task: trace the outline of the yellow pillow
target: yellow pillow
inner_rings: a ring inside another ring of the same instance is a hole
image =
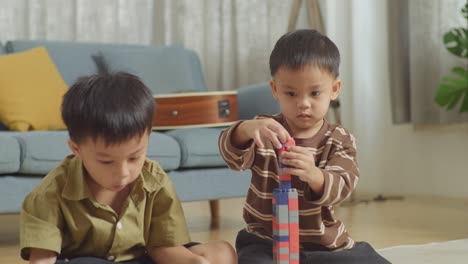
[[[61,104],[63,95],[68,90],[67,86],[49,55],[45,47],[38,47],[27,51],[4,55],[0,56],[0,121],[11,130],[19,131],[36,130],[57,130],[66,128],[61,118]]]

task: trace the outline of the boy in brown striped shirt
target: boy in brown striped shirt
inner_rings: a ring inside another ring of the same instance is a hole
[[[282,162],[291,168],[284,168],[283,173],[292,175],[292,187],[297,189],[299,198],[300,252],[301,263],[390,263],[383,258],[366,242],[356,242],[349,236],[343,223],[334,217],[334,206],[348,198],[358,183],[359,172],[356,157],[356,145],[354,137],[346,129],[336,125],[329,124],[325,119],[331,101],[338,97],[341,87],[341,80],[337,79],[339,72],[340,55],[336,46],[330,39],[314,30],[299,30],[286,34],[279,39],[270,55],[270,69],[272,78],[270,84],[274,98],[279,102],[281,113],[273,116],[258,116],[252,120],[240,121],[223,131],[219,139],[219,147],[223,158],[231,169],[238,170],[251,169],[252,177],[244,208],[244,219],[247,225],[237,236],[236,246],[240,264],[272,264],[272,192],[279,184],[279,167],[276,149],[281,148],[281,144],[292,136],[298,144],[282,154]]]

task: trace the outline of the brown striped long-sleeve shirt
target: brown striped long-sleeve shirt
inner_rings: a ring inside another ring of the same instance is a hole
[[[320,196],[314,193],[307,183],[300,181],[298,177],[292,177],[292,187],[297,189],[299,198],[299,229],[301,247],[306,250],[330,250],[347,249],[353,247],[354,242],[349,236],[343,223],[333,217],[334,211],[333,207],[349,197],[357,184],[359,175],[356,157],[356,146],[354,137],[345,129],[336,125],[332,125],[325,121],[321,129],[311,138],[295,138],[296,145],[308,148],[315,157],[315,164],[322,172],[324,176],[324,183],[323,194]],[[244,208],[244,219],[247,225],[245,230],[265,239],[272,239],[272,192],[274,188],[278,188],[279,182],[278,176],[279,172],[279,167],[275,150],[271,143],[265,144],[265,148],[258,148],[253,142],[245,149],[240,149],[231,144],[231,134],[242,121],[239,121],[226,129],[221,133],[218,144],[223,158],[231,169],[238,170],[251,169],[252,177]],[[281,124],[291,133],[289,127],[281,114],[273,116],[260,116],[255,118],[273,118]]]

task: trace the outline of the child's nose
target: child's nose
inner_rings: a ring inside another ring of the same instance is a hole
[[[120,167],[119,169],[119,173],[118,174],[120,178],[126,178],[129,174],[130,176],[130,172],[129,167],[127,162],[123,162]]]
[[[299,100],[298,101],[297,104],[298,108],[306,108],[310,107],[310,103],[308,99],[305,97],[301,97],[297,99]]]

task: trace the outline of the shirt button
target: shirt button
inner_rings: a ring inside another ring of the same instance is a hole
[[[122,229],[122,223],[119,221],[117,224],[117,229],[120,229],[118,230]]]
[[[112,261],[115,259],[115,256],[111,256],[113,255],[109,256],[108,255],[107,260]]]

